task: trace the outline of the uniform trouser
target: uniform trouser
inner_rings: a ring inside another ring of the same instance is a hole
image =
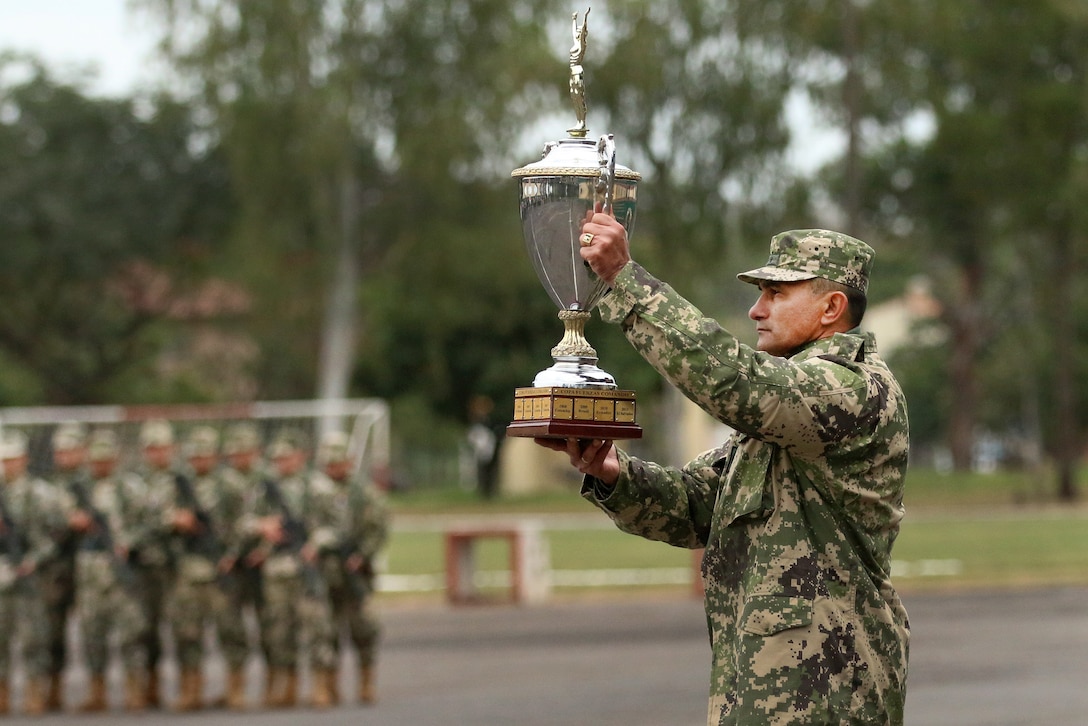
[[[204,627],[209,623],[215,626],[223,656],[230,670],[242,669],[248,656],[248,646],[243,619],[235,601],[225,592],[216,580],[194,580],[181,576],[176,581],[169,600],[168,617],[175,638],[179,663],[183,669],[199,669],[202,664]]]
[[[172,589],[176,574],[173,568],[165,565],[152,565],[148,564],[135,567],[138,597],[144,618],[144,626],[139,639],[146,655],[148,669],[153,670],[157,668],[162,656],[162,645],[160,635],[160,628],[165,616],[166,599]]]
[[[140,638],[145,628],[144,613],[131,588],[136,582],[125,584],[120,581],[116,562],[109,552],[82,552],[77,555],[76,570],[76,583],[77,587],[76,610],[79,616],[87,666],[93,676],[104,676],[108,665],[110,632],[117,632],[122,662],[126,673],[144,673],[147,663],[147,656]]]
[[[308,648],[314,668],[333,669],[337,665],[332,620],[326,594],[305,593],[302,578],[299,574],[268,576],[263,577],[263,606],[260,612],[262,645],[269,667],[276,669],[293,669],[297,666],[299,646]]]
[[[329,588],[329,597],[334,623],[334,634],[342,627],[346,627],[350,639],[357,650],[361,667],[374,665],[380,631],[380,626],[369,594],[359,598],[348,586]],[[334,637],[333,641],[334,647],[339,648],[339,637]]]
[[[50,662],[47,647],[49,639],[48,619],[41,617],[43,601],[35,580],[28,580],[16,585],[10,585],[0,592],[0,661],[0,679],[5,683],[9,682],[13,641],[22,652],[22,659],[29,679],[41,678],[49,673]]]
[[[45,648],[48,658],[48,675],[60,675],[64,669],[67,652],[67,618],[74,606],[75,598],[74,554],[64,555],[40,566],[36,578],[40,590],[45,612],[47,632]]]

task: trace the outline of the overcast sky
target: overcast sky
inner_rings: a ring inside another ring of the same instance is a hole
[[[142,20],[127,10],[125,0],[0,0],[0,49],[32,52],[45,60],[50,67],[65,71],[69,68],[95,66],[98,79],[89,86],[96,93],[104,95],[125,95],[150,78],[153,72],[152,53],[155,37],[146,20]]]

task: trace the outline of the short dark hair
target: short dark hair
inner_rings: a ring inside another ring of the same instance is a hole
[[[824,294],[830,292],[842,292],[847,297],[848,303],[847,313],[851,328],[859,326],[861,323],[867,308],[867,295],[857,288],[829,280],[825,278],[818,277],[812,279],[810,288],[815,295]]]

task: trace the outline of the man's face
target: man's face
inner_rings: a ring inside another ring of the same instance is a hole
[[[56,450],[54,453],[54,464],[56,468],[62,471],[71,471],[80,468],[84,463],[86,456],[86,448],[77,446],[69,448]]]
[[[351,469],[351,462],[348,460],[338,460],[336,461],[330,461],[325,464],[324,471],[328,477],[335,481],[343,481],[347,479]]]
[[[111,475],[114,471],[118,462],[117,458],[96,458],[90,460],[88,464],[92,477],[96,479],[102,479]]]
[[[2,467],[5,481],[12,482],[17,480],[25,474],[29,461],[27,456],[19,456],[21,457],[4,458],[2,462]]]
[[[813,295],[810,281],[794,282],[781,282],[765,281],[760,284],[760,296],[749,311],[749,317],[756,322],[757,349],[778,356],[788,356],[805,344],[823,336],[824,330],[821,318],[825,309],[825,295]]]
[[[198,455],[193,455],[189,457],[189,462],[197,476],[204,476],[213,470],[218,462],[218,457],[214,454],[200,454]]]
[[[275,469],[278,474],[285,477],[296,474],[304,468],[306,461],[306,453],[301,451],[296,451],[291,453],[274,457],[272,461]]]
[[[256,449],[251,449],[232,452],[226,456],[231,467],[241,472],[248,472],[252,469],[257,458],[258,453]]]
[[[166,445],[152,444],[144,447],[142,451],[143,457],[146,464],[153,469],[160,469],[164,470],[170,467],[172,461],[174,450],[173,445]]]

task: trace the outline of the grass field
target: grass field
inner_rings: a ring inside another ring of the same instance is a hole
[[[907,516],[894,550],[894,579],[900,590],[1039,586],[1061,584],[1088,584],[1088,506],[1055,504],[1045,493],[1045,477],[1029,477],[1016,473],[948,475],[912,470],[907,481]],[[443,515],[540,518],[548,545],[551,568],[557,572],[642,570],[671,573],[693,568],[692,552],[622,534],[574,492],[560,492],[483,502],[470,493],[452,489],[397,494],[391,499],[397,522],[428,522],[425,526],[396,526],[387,551],[385,572],[392,575],[433,576],[437,582],[444,567]],[[502,571],[507,567],[508,549],[501,541],[482,540],[475,549],[479,571]],[[657,587],[691,587],[683,583]],[[576,592],[587,587],[560,588]]]

